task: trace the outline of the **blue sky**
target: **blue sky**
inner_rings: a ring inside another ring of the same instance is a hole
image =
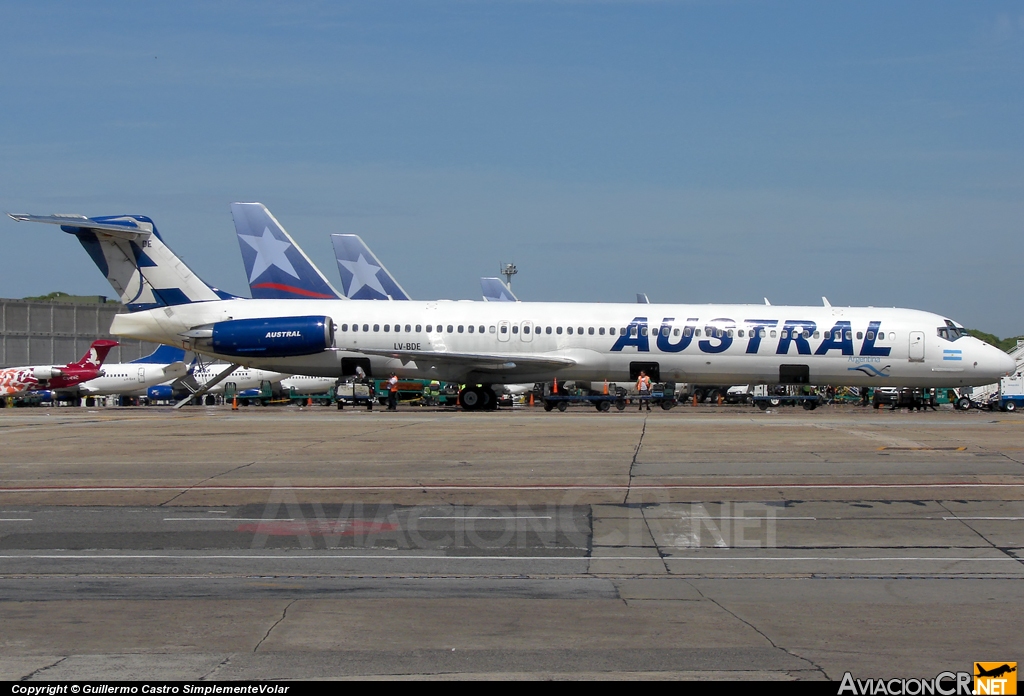
[[[631,301],[640,290],[663,302],[761,302],[796,304],[893,305],[932,310],[1001,336],[1024,333],[1020,294],[1024,243],[1024,7],[1014,2],[536,2],[194,3],[0,3],[0,207],[11,212],[151,215],[168,243],[208,282],[241,294],[248,293],[228,205],[235,200],[264,202],[332,280],[338,279],[328,234],[359,233],[415,298],[478,298],[478,278],[513,260],[520,269],[512,288],[526,300]],[[112,294],[75,240],[53,228],[15,223],[0,221],[0,296],[15,297],[51,292]]]

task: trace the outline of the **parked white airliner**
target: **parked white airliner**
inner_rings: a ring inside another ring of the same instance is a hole
[[[705,305],[437,301],[369,302],[330,300],[232,298],[203,282],[163,243],[151,220],[143,216],[104,217],[11,215],[14,219],[60,224],[65,231],[77,236],[131,311],[114,318],[112,334],[177,345],[235,363],[282,372],[333,377],[355,374],[357,366],[376,376],[393,371],[401,377],[466,382],[462,403],[467,408],[485,407],[495,400],[487,385],[548,380],[631,381],[643,369],[654,379],[701,383],[951,387],[991,383],[1014,369],[1014,361],[1000,350],[966,334],[962,326],[941,315],[911,309],[825,306]],[[259,262],[273,265],[274,257]]]

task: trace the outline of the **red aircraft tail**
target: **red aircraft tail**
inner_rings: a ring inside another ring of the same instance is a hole
[[[69,364],[68,367],[76,366],[79,367],[91,367],[96,368],[102,365],[110,350],[120,344],[116,341],[105,339],[93,341],[88,352],[78,362]]]

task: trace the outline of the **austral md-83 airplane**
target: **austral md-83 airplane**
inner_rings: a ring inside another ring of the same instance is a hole
[[[115,317],[110,331],[116,335],[176,345],[238,364],[289,373],[338,377],[355,374],[358,366],[369,375],[395,372],[400,378],[424,378],[466,383],[460,399],[465,409],[489,408],[495,400],[489,385],[551,380],[632,381],[642,369],[654,379],[701,383],[951,387],[988,384],[1014,369],[1014,361],[1004,352],[968,335],[962,326],[941,315],[910,309],[862,307],[737,305],[703,305],[444,301],[360,302],[319,299],[246,299],[231,297],[199,280],[165,244],[150,219],[143,216],[100,217],[11,215],[16,220],[55,223],[78,238],[131,311]]]

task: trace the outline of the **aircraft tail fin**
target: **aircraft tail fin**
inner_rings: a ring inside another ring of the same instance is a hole
[[[343,293],[348,299],[359,300],[411,300],[409,296],[358,235],[352,234],[332,234],[331,237],[342,282]]]
[[[166,246],[150,218],[137,215],[107,216],[90,218],[80,215],[60,215],[42,216],[9,214],[16,221],[40,222],[59,225],[66,233],[74,234],[118,294],[123,304],[132,312],[202,301],[227,299],[235,297],[210,286],[197,277],[170,248]]]
[[[79,367],[98,367],[102,365],[111,349],[119,345],[117,341],[105,339],[93,341],[89,349],[83,357],[73,365]]]
[[[518,298],[514,295],[509,287],[497,277],[485,277],[480,279],[482,295],[485,301],[514,302],[519,302]]]
[[[239,245],[243,259],[252,297],[258,299],[294,299],[299,298],[344,299],[264,205],[260,203],[241,203],[235,202],[231,207]]]
[[[130,361],[131,363],[154,364],[168,364],[184,361],[185,355],[185,350],[167,345],[160,345],[154,352],[146,356]]]

